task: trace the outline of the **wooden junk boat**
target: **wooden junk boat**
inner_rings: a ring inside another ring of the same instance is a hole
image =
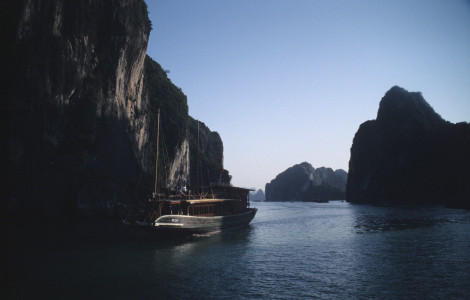
[[[252,220],[256,214],[257,208],[250,208],[250,204],[248,198],[249,189],[221,185],[211,187],[213,193],[200,194],[194,195],[190,194],[170,195],[154,195],[148,202],[148,208],[144,215],[136,216],[127,216],[123,223],[138,225],[153,228],[158,231],[168,233],[195,234],[200,234],[247,226]]]
[[[169,233],[194,234],[201,234],[229,229],[244,227],[248,225],[256,215],[257,208],[250,208],[250,204],[248,195],[251,190],[221,183],[202,189],[210,192],[193,194],[180,191],[171,195],[157,193],[157,173],[155,179],[155,190],[152,196],[148,199],[147,206],[143,213],[125,216],[124,224],[141,226],[153,229],[160,232]],[[158,151],[159,125],[158,125],[157,134],[157,160],[156,164],[158,165]],[[158,124],[160,114],[158,111]]]

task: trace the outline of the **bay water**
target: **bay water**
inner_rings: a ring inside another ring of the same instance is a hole
[[[376,207],[368,205],[355,205],[342,201],[332,201],[327,203],[277,202],[253,202],[251,206],[259,208],[256,217],[248,227],[205,236],[162,238],[140,228],[129,228],[116,221],[100,220],[51,221],[8,229],[8,298],[13,299],[296,299],[470,299],[470,211],[431,206]]]

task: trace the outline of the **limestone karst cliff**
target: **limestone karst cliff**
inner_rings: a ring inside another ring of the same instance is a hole
[[[470,177],[470,124],[466,123],[453,124],[442,119],[424,99],[420,93],[410,92],[396,86],[389,90],[381,100],[376,120],[368,121],[360,126],[355,136],[352,144],[346,195],[348,201],[358,203],[373,203],[380,204],[403,203],[441,203],[454,207],[463,207],[470,208],[470,191],[469,187]]]
[[[50,0],[46,1],[11,1],[8,6],[8,79],[7,83],[8,113],[8,198],[3,200],[11,212],[32,211],[36,213],[59,214],[81,211],[113,213],[122,208],[135,207],[153,188],[155,170],[156,112],[160,107],[161,115],[162,150],[159,157],[160,188],[190,182],[190,150],[194,148],[189,139],[190,121],[186,97],[180,89],[172,84],[161,67],[145,54],[151,27],[144,0],[82,1]],[[221,169],[223,147],[219,136],[217,160],[207,162],[214,168]]]
[[[223,164],[223,143],[218,133],[212,131],[201,121],[196,120],[188,115],[188,108],[187,99],[181,89],[173,84],[161,66],[151,58],[147,56],[145,60],[144,86],[143,97],[149,104],[150,108],[151,126],[147,129],[150,136],[147,155],[141,163],[146,172],[149,186],[154,184],[156,145],[156,117],[158,109],[160,109],[160,144],[158,174],[159,191],[164,191],[185,185],[195,191],[197,185],[206,186],[221,179],[225,182],[231,182],[226,170],[221,171]],[[198,174],[198,160],[199,162],[199,178]]]
[[[316,169],[306,162],[291,167],[279,174],[271,182],[266,184],[265,191],[266,201],[319,201],[340,200],[344,199],[344,195],[347,177],[347,173],[341,169],[334,171],[330,168],[321,167]]]
[[[263,190],[259,189],[256,191],[250,191],[249,195],[249,199],[250,201],[261,202],[266,200],[265,194],[264,194]]]

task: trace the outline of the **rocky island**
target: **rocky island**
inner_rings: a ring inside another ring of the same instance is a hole
[[[291,167],[279,174],[269,183],[267,183],[265,188],[266,194],[266,201],[308,201],[325,202],[331,200],[341,200],[345,198],[345,192],[346,182],[348,175],[344,170],[340,169],[334,171],[330,168],[321,167],[316,169],[309,163],[304,162]]]
[[[352,143],[346,194],[347,201],[356,203],[390,204],[401,203],[438,203],[457,208],[470,208],[470,124],[465,122],[454,124],[444,120],[424,99],[420,92],[409,92],[395,85],[385,94],[380,103],[376,119],[361,124]]]
[[[253,191],[249,193],[249,200],[252,201],[256,201],[254,202],[261,201],[259,202],[265,201],[265,195],[263,191],[264,190],[258,189],[257,191]]]
[[[2,204],[12,213],[30,212],[47,215],[61,215],[79,212],[116,214],[125,209],[135,206],[154,190],[156,129],[157,109],[161,110],[161,135],[165,137],[163,141],[159,167],[159,184],[161,189],[170,188],[180,184],[196,184],[196,172],[189,167],[195,164],[197,130],[200,126],[201,167],[204,171],[199,184],[205,184],[220,177],[223,157],[223,144],[219,135],[189,116],[187,100],[181,89],[174,85],[160,65],[146,54],[151,25],[144,0],[90,1],[71,1],[61,0],[39,1],[10,1],[5,6],[7,29],[8,77],[6,87],[8,114],[8,197],[2,199]],[[225,170],[223,174],[226,182],[231,178]]]

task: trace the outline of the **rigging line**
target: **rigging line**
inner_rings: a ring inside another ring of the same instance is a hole
[[[158,172],[158,160],[159,142],[159,134],[160,116],[160,109],[158,109],[157,124],[157,134],[156,151],[156,158],[155,175],[155,192],[154,190],[155,195],[157,194],[157,190]]]
[[[168,183],[169,177],[169,169],[170,161],[168,153],[168,146],[166,142],[165,136],[163,133],[161,138],[162,140],[163,159],[164,161],[164,168],[166,176],[166,184],[168,187],[169,181]]]
[[[197,171],[196,175],[197,183],[196,188],[197,186],[197,190],[199,193],[199,181],[200,163],[200,151],[199,147],[200,137],[199,130],[200,132],[199,124],[199,120],[197,120]]]
[[[156,146],[156,144],[153,144],[149,141],[156,141],[157,139],[157,129],[156,131],[157,123],[158,119],[155,119],[155,123],[149,125],[149,136],[148,141],[149,145],[149,153],[147,156],[147,165],[155,165],[154,162],[152,154],[156,154],[156,148],[150,148],[152,146]],[[150,111],[156,115],[158,113],[153,109]],[[148,170],[149,173],[152,170]]]
[[[188,145],[188,149],[186,151],[190,152],[190,137],[189,133],[190,131],[189,127],[190,127],[188,123],[188,128],[186,129],[186,133],[185,137],[187,138]],[[188,187],[192,187],[191,176],[191,174],[189,170],[188,172],[188,176],[186,176],[187,183]],[[188,153],[188,164],[190,165],[191,158],[190,157],[190,153]]]
[[[208,175],[209,185],[211,193],[211,194],[215,194],[213,192],[212,186],[211,182],[212,183],[209,169],[207,165],[206,166],[207,173]]]
[[[169,160],[168,149],[165,137],[163,133],[165,131],[163,127],[160,133],[160,124],[161,123],[160,116],[160,109],[157,109],[158,113],[156,124],[157,130],[151,130],[151,140],[157,140],[156,145],[155,164],[156,169],[155,172],[156,176],[155,181],[155,194],[158,187],[157,185],[158,177],[157,179],[158,173],[158,164],[162,170],[163,167],[163,171],[166,176],[163,175],[163,177],[168,186]],[[164,153],[162,158],[163,162],[163,166],[158,163],[159,156],[161,151]],[[159,147],[159,143],[160,139],[162,144],[161,147]],[[161,150],[158,148],[163,148]],[[150,156],[149,159],[150,161]]]

